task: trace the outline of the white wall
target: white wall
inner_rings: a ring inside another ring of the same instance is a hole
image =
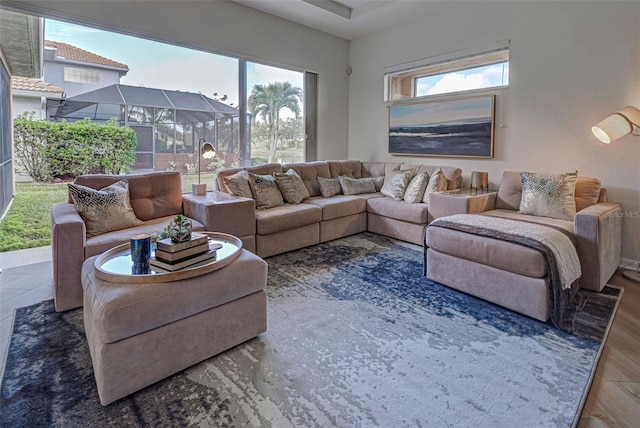
[[[524,170],[542,172],[563,172],[577,168],[579,174],[599,177],[608,191],[609,199],[623,204],[626,215],[623,222],[623,258],[640,260],[640,138],[629,135],[609,145],[599,143],[589,130],[593,124],[626,105],[640,106],[640,2],[453,2],[450,7],[414,22],[384,30],[352,41],[350,45],[350,65],[353,70],[349,80],[349,159],[416,161],[461,166],[467,183],[473,170],[488,171],[492,187],[498,186],[503,170]],[[493,159],[393,157],[388,154],[387,142],[388,111],[383,101],[383,67],[507,39],[510,39],[510,88],[497,92],[495,154]]]
[[[219,53],[235,54],[251,59],[318,73],[319,77],[318,134],[318,159],[342,159],[347,157],[347,112],[348,82],[346,71],[348,56],[348,44],[346,40],[298,25],[231,2],[221,1],[67,1],[51,0],[46,2],[34,0],[22,1],[2,1],[10,7],[18,7],[43,14],[48,17],[63,19],[120,30],[135,35],[150,36],[161,41],[170,41]]]

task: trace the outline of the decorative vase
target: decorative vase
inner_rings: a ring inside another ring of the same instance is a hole
[[[169,223],[168,230],[168,234],[170,239],[174,242],[183,242],[191,240],[192,225],[191,221],[183,215],[178,215],[174,220]]]

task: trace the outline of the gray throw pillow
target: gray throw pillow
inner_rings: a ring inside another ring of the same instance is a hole
[[[576,213],[575,194],[575,190],[577,178],[577,170],[562,174],[550,174],[521,172],[522,188],[522,196],[518,213],[561,219],[568,220],[573,220]]]
[[[344,195],[353,195],[367,193],[375,193],[376,191],[375,186],[373,181],[367,178],[358,179],[345,176],[339,176],[338,178],[342,191]]]
[[[283,205],[284,201],[275,179],[272,175],[260,175],[249,173],[249,177],[248,181],[256,204],[256,209],[262,210]]]
[[[309,193],[302,179],[292,168],[283,173],[273,173],[277,184],[286,202],[292,204],[297,204],[310,197]]]
[[[131,206],[127,180],[121,180],[102,189],[96,190],[85,186],[74,184],[68,184],[69,191],[76,210],[85,222],[87,237],[93,237],[107,232],[129,228],[143,224],[136,216]]]
[[[386,196],[393,198],[395,200],[402,200],[406,189],[415,172],[412,168],[407,170],[398,170],[392,171],[389,175],[385,176],[384,183],[381,189],[381,193]]]
[[[422,172],[413,177],[409,183],[405,191],[404,197],[404,201],[408,203],[421,203],[423,199],[426,188],[429,181],[429,176],[427,172]]]
[[[384,176],[381,176],[377,177],[371,177],[363,178],[363,180],[368,180],[372,182],[373,182],[375,189],[376,192],[380,192],[384,182]]]
[[[323,197],[327,198],[335,195],[342,194],[342,189],[338,178],[332,178],[316,177],[319,185],[320,191]]]
[[[225,184],[234,195],[249,198],[253,198],[252,192],[248,182],[249,174],[248,172],[243,170],[236,173],[230,176],[222,178]]]

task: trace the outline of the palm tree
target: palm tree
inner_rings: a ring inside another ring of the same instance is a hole
[[[302,89],[297,87],[292,86],[290,82],[272,82],[265,85],[254,85],[248,100],[248,104],[249,110],[253,115],[254,120],[261,116],[267,123],[270,145],[268,163],[275,162],[277,143],[279,137],[280,115],[280,111],[285,108],[290,110],[298,119],[301,115],[300,104],[302,101]]]

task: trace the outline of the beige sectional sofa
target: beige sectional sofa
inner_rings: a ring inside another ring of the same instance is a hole
[[[155,172],[146,174],[130,175],[86,175],[77,177],[74,183],[94,189],[102,189],[123,179],[128,181],[131,207],[141,224],[136,226],[88,237],[85,223],[76,210],[70,195],[68,202],[55,204],[51,210],[52,230],[53,283],[55,307],[58,312],[82,306],[83,300],[81,277],[82,264],[85,260],[116,246],[128,242],[131,236],[142,233],[159,233],[178,214],[183,214],[183,201],[180,172]],[[193,230],[204,230],[204,225],[193,219]]]
[[[522,245],[464,231],[435,227],[427,227],[425,236],[426,258],[426,274],[429,279],[465,292],[543,321],[547,321],[551,315],[549,273],[545,260],[540,252]],[[522,187],[520,173],[507,170],[503,175],[498,192],[483,195],[466,197],[443,193],[432,195],[432,202],[434,219],[462,213],[477,213],[549,225],[566,230],[574,236],[582,274],[579,280],[579,287],[600,292],[619,265],[621,253],[621,239],[622,209],[620,204],[606,201],[606,190],[600,187],[600,181],[595,178],[578,176],[575,191],[576,216],[572,220],[544,217],[518,213],[522,195]]]
[[[448,189],[459,189],[462,183],[462,171],[456,167],[390,162],[365,162],[354,160],[340,161],[322,161],[288,164],[270,164],[243,168],[227,169],[220,172],[216,183],[219,190],[228,193],[233,193],[225,182],[225,178],[243,170],[260,175],[271,175],[293,169],[302,179],[311,197],[298,204],[287,204],[263,210],[255,210],[256,229],[255,242],[255,253],[263,258],[350,235],[367,231],[422,245],[424,228],[431,218],[427,203],[409,203],[383,196],[380,192],[351,195],[340,194],[326,198],[321,195],[317,177],[334,178],[345,176],[354,178],[383,177],[395,170],[413,169],[417,172],[432,173],[440,167],[447,179]]]

